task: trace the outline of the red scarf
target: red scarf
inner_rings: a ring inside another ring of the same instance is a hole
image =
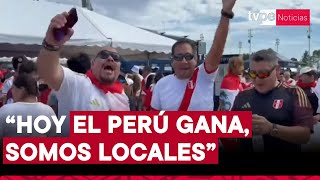
[[[313,83],[304,83],[300,80],[298,80],[297,85],[298,86],[303,89],[311,88],[316,86],[317,82],[316,84],[316,81],[311,82]]]
[[[89,70],[86,74],[87,77],[89,77],[93,85],[95,85],[98,89],[102,90],[106,95],[109,92],[115,94],[115,93],[122,94],[124,90],[122,84],[118,81],[117,81],[114,83],[110,85],[100,83],[99,80],[96,79],[94,75],[93,75],[91,70]]]

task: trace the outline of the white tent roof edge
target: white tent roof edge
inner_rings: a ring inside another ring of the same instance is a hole
[[[72,7],[76,7],[78,11],[79,20],[75,27],[75,33],[72,39],[66,43],[66,45],[79,46],[96,46],[100,47],[111,46],[116,48],[120,48],[124,50],[157,53],[162,53],[169,54],[171,51],[171,47],[175,41],[169,38],[149,32],[128,24],[112,19],[97,13],[80,7],[44,1],[20,0],[3,0],[3,8],[0,7],[0,19],[2,23],[0,31],[0,43],[31,45],[41,45],[47,25],[50,21],[52,14],[67,10]],[[21,18],[21,22],[12,22],[15,18],[13,12],[9,9],[14,7],[19,9],[14,10],[22,13],[18,16]],[[35,26],[39,26],[39,28],[34,28]],[[114,25],[115,27],[110,26],[110,24]],[[45,11],[42,7],[46,7]],[[11,17],[10,20],[6,17]]]
[[[0,62],[11,62],[13,57],[0,57]],[[28,57],[26,58],[32,61],[36,62],[37,58],[38,57]],[[68,58],[61,58],[58,60],[62,63],[66,63],[67,59]]]

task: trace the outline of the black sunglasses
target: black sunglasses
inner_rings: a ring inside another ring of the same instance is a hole
[[[249,74],[250,78],[255,79],[258,77],[259,79],[263,79],[267,78],[271,75],[272,71],[278,66],[274,66],[271,70],[259,72],[253,71],[250,70],[248,74]]]
[[[115,62],[119,62],[121,61],[121,57],[118,53],[112,52],[105,50],[101,51],[97,54],[97,58],[98,57],[101,59],[109,59],[107,58],[112,57]]]
[[[192,54],[186,53],[188,54],[181,54],[173,55],[173,60],[179,61],[183,61],[183,59],[186,59],[186,61],[192,61],[190,60],[194,59],[194,55]]]

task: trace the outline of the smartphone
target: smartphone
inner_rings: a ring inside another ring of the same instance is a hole
[[[68,28],[71,28],[77,23],[78,19],[76,8],[72,8],[69,12],[68,14],[67,21],[64,27],[57,29],[54,30],[54,36],[57,41],[61,41],[68,32]]]

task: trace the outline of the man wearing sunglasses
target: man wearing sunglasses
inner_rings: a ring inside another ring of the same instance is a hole
[[[54,36],[54,29],[63,27],[66,23],[66,18],[69,13],[63,13],[57,15],[52,19],[43,42],[43,47],[40,51],[37,62],[39,75],[51,88],[57,92],[55,93],[59,102],[59,115],[67,115],[68,117],[70,111],[79,110],[98,110],[123,111],[130,110],[128,98],[125,93],[122,84],[117,80],[120,73],[121,58],[116,49],[109,47],[101,49],[91,61],[91,68],[85,75],[83,74],[76,73],[67,68],[62,67],[59,62],[60,52],[63,45],[71,38],[73,31],[70,27],[66,36],[60,41],[56,40]],[[63,125],[62,130],[62,135],[69,135],[69,120],[66,120]]]
[[[252,111],[253,116],[252,117],[253,139],[241,139],[240,142],[241,150],[246,151],[285,152],[301,152],[301,144],[305,144],[309,141],[310,135],[313,129],[313,112],[309,101],[306,95],[300,87],[291,87],[277,80],[277,76],[280,72],[280,68],[278,64],[278,56],[272,49],[258,51],[251,56],[249,75],[253,80],[254,88],[252,89],[240,92],[236,98],[232,110],[235,111]]]
[[[234,16],[232,10],[236,0],[222,0],[223,7],[222,7],[220,23],[219,23],[212,46],[203,64],[196,68],[198,62],[195,44],[187,39],[178,40],[172,47],[172,66],[174,71],[174,75],[169,75],[161,79],[154,88],[151,103],[152,109],[157,110],[191,111],[204,110],[214,110],[213,93],[214,81],[224,48],[228,33],[229,23],[230,19]]]

